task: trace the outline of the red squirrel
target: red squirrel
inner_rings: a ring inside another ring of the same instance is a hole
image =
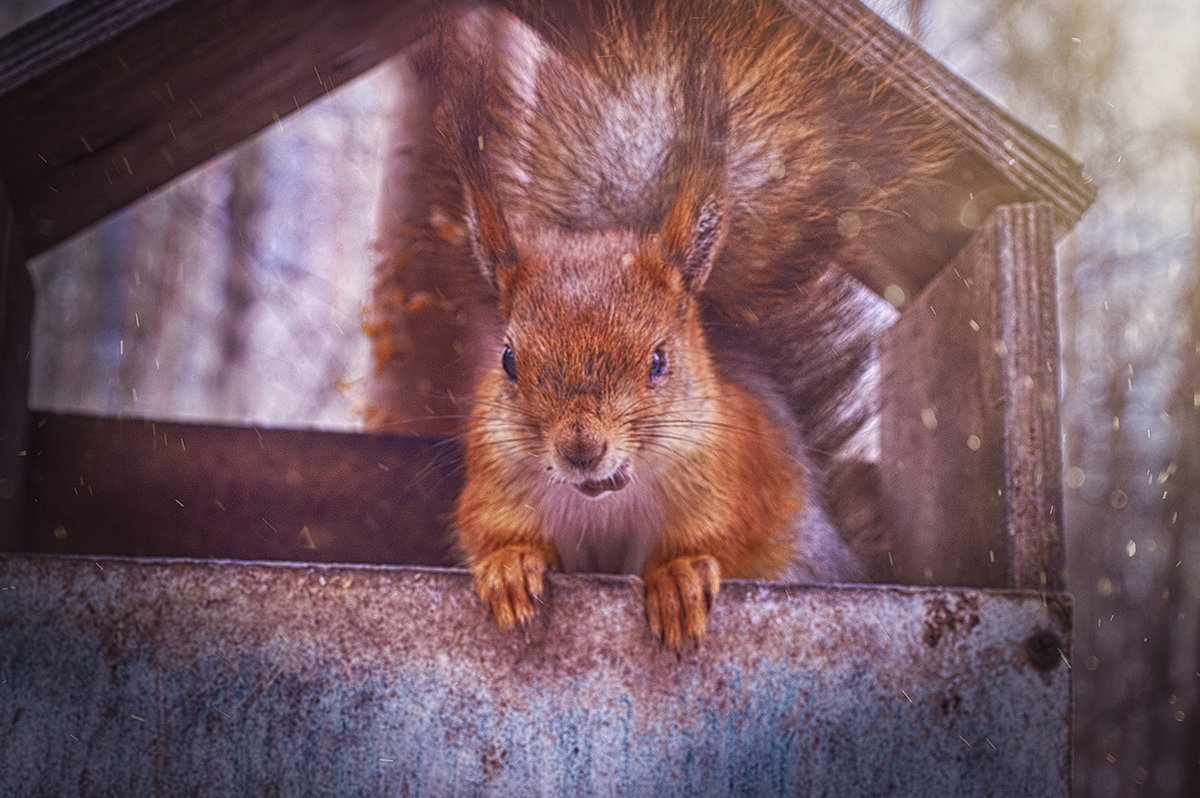
[[[526,624],[541,599],[546,569],[637,574],[645,581],[649,629],[671,649],[703,638],[712,601],[726,577],[850,582],[863,576],[855,556],[822,509],[820,476],[805,436],[836,438],[796,407],[797,388],[776,372],[812,368],[816,382],[855,384],[863,369],[818,351],[833,339],[800,344],[772,337],[806,309],[821,311],[815,330],[867,312],[808,295],[824,281],[843,299],[861,295],[833,265],[853,252],[844,223],[867,224],[881,197],[933,167],[932,147],[900,147],[921,138],[912,119],[879,105],[878,114],[846,118],[842,103],[873,103],[879,87],[815,41],[787,10],[772,1],[610,0],[516,8],[525,18],[491,16],[482,36],[479,16],[463,18],[440,49],[446,132],[457,158],[469,247],[496,300],[503,334],[476,395],[465,438],[466,480],[454,510],[453,527],[479,595],[503,630]],[[891,141],[896,152],[870,155]]]

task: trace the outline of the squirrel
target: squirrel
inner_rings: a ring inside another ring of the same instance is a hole
[[[886,322],[870,294],[837,267],[857,254],[846,224],[856,228],[887,212],[887,197],[940,167],[935,139],[920,120],[889,105],[882,88],[818,40],[787,9],[769,0],[607,0],[510,5],[514,14],[489,9],[445,25],[437,66],[444,95],[442,129],[452,149],[462,190],[466,245],[494,295],[503,336],[479,385],[465,435],[466,477],[453,511],[453,529],[480,598],[504,630],[530,621],[548,569],[640,574],[645,583],[648,627],[670,650],[701,639],[722,578],[756,578],[842,583],[864,578],[858,558],[827,515],[821,495],[821,455],[846,442],[871,409],[869,400],[844,414],[868,374],[874,337]],[[785,340],[790,328],[806,332],[805,341]]]

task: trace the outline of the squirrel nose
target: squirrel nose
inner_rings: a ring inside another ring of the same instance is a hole
[[[564,460],[582,471],[587,471],[596,465],[607,452],[607,442],[583,430],[578,430],[564,439],[559,441],[556,447],[558,453]]]

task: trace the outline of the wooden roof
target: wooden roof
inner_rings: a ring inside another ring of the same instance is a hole
[[[114,0],[75,0],[0,40],[0,180],[6,185],[25,254],[32,257],[389,57],[424,32],[432,0],[360,0],[332,3],[315,0]],[[871,70],[888,73],[896,91],[929,109],[952,129],[962,149],[938,190],[921,198],[922,219],[902,219],[879,233],[875,261],[858,275],[877,290],[894,283],[912,293],[926,283],[964,242],[973,224],[996,205],[1017,201],[1044,201],[1052,204],[1060,234],[1071,228],[1091,202],[1096,190],[1072,158],[1012,118],[855,0],[782,0],[831,43]]]

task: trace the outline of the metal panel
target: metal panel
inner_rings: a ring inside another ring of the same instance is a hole
[[[1070,607],[1066,597],[1002,591],[726,583],[713,609],[709,636],[701,648],[676,657],[657,648],[642,617],[642,583],[636,578],[553,576],[538,616],[526,633],[503,635],[487,620],[462,571],[390,567],[10,555],[0,557],[0,793],[7,795],[113,794],[382,795],[1066,795],[1069,786]]]

